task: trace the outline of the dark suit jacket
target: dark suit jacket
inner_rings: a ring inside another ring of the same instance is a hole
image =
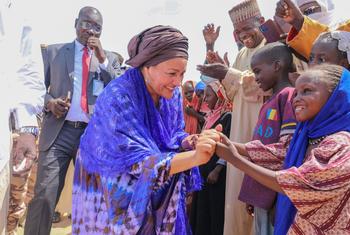
[[[69,91],[73,94],[74,59],[75,53],[75,44],[74,41],[71,43],[50,45],[42,48],[42,54],[44,63],[45,79],[45,83],[47,91],[44,102],[45,108],[49,100],[61,97],[66,97]],[[89,112],[92,112],[97,97],[93,95],[93,80],[98,78],[99,75],[105,86],[117,75],[119,67],[116,56],[112,52],[104,51],[108,59],[108,65],[106,70],[100,68],[100,75],[97,71],[99,63],[94,53],[91,58],[88,86],[88,90],[87,94],[88,96]],[[57,118],[50,112],[45,111],[44,114],[41,132],[39,142],[39,151],[45,151],[49,149],[57,137],[65,121],[65,117]]]

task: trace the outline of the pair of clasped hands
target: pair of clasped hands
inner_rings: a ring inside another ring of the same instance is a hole
[[[237,154],[238,156],[238,151],[232,143],[222,132],[222,125],[220,124],[215,127],[215,129],[203,130],[200,134],[190,135],[183,140],[182,144],[182,148],[187,150],[194,149],[195,151],[196,158],[200,159],[200,165],[207,163],[215,153],[219,157],[227,161],[233,158]]]

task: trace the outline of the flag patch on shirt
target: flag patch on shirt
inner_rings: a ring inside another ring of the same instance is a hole
[[[277,119],[277,110],[275,109],[270,109],[272,108],[268,109],[267,114],[267,119],[270,120],[276,121]]]

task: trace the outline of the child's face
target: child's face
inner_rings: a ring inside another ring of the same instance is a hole
[[[251,63],[251,68],[255,75],[255,79],[259,86],[263,91],[267,91],[274,87],[277,81],[275,67],[275,63],[270,63],[272,64],[265,63],[263,59],[258,57],[253,57]]]
[[[304,122],[302,121],[312,120],[319,112],[327,101],[330,95],[330,93],[326,83],[322,81],[318,81],[306,75],[301,75],[297,80],[295,86],[297,93],[296,97],[293,100],[293,106],[295,111],[295,115],[298,122]]]
[[[194,88],[191,82],[185,82],[184,86],[183,84],[184,95],[186,99],[190,102],[192,101],[193,96],[194,92]]]
[[[208,105],[209,109],[213,110],[214,109],[218,99],[215,93],[211,87],[209,86],[208,85],[205,89],[204,96],[204,103],[205,101]]]
[[[204,98],[204,90],[198,90],[197,89],[196,94],[200,101],[201,100]]]
[[[309,63],[308,63],[310,67],[324,63],[334,64],[338,65],[343,66],[343,62],[341,57],[339,55],[338,46],[338,42],[335,40],[331,42],[326,42],[322,40],[317,40],[313,45],[309,59]]]

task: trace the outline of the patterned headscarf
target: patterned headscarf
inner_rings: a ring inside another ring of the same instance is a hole
[[[133,67],[154,66],[160,63],[170,59],[177,58],[183,58],[188,59],[188,39],[178,30],[170,26],[165,26],[159,25],[147,29],[136,35],[131,39],[128,45],[128,53],[130,57],[125,63]]]
[[[226,95],[225,89],[224,88],[218,80],[215,80],[207,85],[207,87],[211,87],[215,93],[218,99],[213,110],[212,110],[207,114],[206,121],[204,125],[204,129],[208,129],[212,128],[216,121],[220,118],[223,113],[231,111],[232,107],[232,105],[229,101]]]

